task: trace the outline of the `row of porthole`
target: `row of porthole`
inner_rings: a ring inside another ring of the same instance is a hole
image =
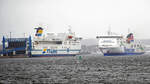
[[[62,46],[62,48],[68,49],[67,48],[67,47]],[[69,48],[70,48],[70,47],[69,46]]]
[[[69,44],[79,44],[79,42],[69,42]],[[64,42],[65,46],[67,43],[68,42]]]
[[[141,45],[137,44],[138,45],[134,44],[136,45],[131,45],[132,48],[139,47],[141,47]]]

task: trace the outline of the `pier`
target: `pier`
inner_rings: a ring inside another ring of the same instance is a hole
[[[0,52],[0,57],[17,57],[15,56],[19,57],[18,56],[24,57],[27,56],[31,56],[32,43],[31,36],[28,37],[30,38],[5,38],[3,35],[2,44],[2,50]]]

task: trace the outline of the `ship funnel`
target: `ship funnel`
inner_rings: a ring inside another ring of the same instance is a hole
[[[41,27],[37,27],[39,28],[34,28],[36,29],[36,33],[35,36],[42,36],[43,30],[43,28]]]
[[[133,33],[129,33],[127,36],[127,42],[129,43],[134,41]]]

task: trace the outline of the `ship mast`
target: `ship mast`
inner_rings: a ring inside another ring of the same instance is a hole
[[[68,25],[69,29],[68,28],[69,33],[73,33],[72,32],[71,28],[72,29],[71,25]]]
[[[111,25],[109,25],[109,27],[107,28],[109,28],[107,33],[109,34],[107,35],[111,35]]]
[[[128,33],[130,33],[130,28],[128,28]]]

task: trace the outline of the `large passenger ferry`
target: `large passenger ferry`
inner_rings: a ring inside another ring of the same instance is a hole
[[[99,42],[98,46],[101,51],[104,55],[105,56],[110,56],[115,55],[113,56],[118,55],[137,55],[144,54],[145,50],[144,52],[144,44],[143,46],[141,42],[134,39],[133,33],[129,33],[125,39],[122,35],[113,35],[109,33],[111,32],[108,32],[108,35],[104,36],[97,36],[98,40],[99,38]]]
[[[81,48],[81,44],[80,42],[82,38],[78,37],[76,37],[74,32],[71,31],[71,27],[69,30],[68,28],[68,33],[57,33],[59,34],[52,33],[48,33],[45,35],[43,35],[43,28],[39,27],[37,28],[36,29],[36,33],[33,39],[32,49],[31,53],[32,57],[37,57],[42,56],[40,57],[47,56],[74,56],[80,53]]]

